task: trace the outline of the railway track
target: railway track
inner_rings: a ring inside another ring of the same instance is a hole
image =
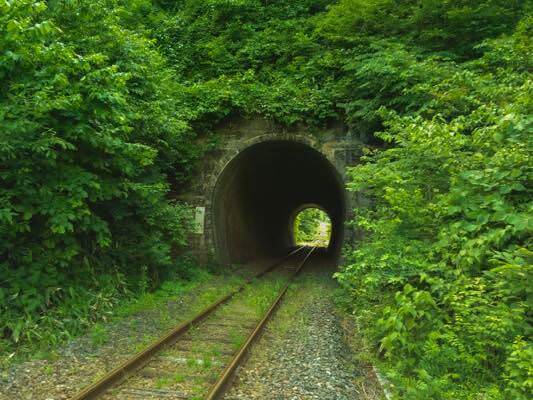
[[[141,352],[107,374],[97,382],[87,387],[71,399],[76,400],[101,399],[137,400],[142,399],[197,400],[205,399],[209,400],[220,399],[230,384],[237,368],[244,360],[251,346],[259,337],[266,324],[279,305],[290,284],[303,267],[316,248],[300,247],[246,282],[243,286],[223,297],[188,321],[179,325]]]

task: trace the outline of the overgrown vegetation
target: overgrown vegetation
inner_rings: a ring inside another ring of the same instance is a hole
[[[530,399],[533,389],[531,330],[531,167],[531,3],[524,0],[398,0],[279,0],[272,2],[255,0],[161,1],[141,0],[56,1],[0,0],[0,224],[1,316],[3,344],[37,337],[37,326],[59,305],[84,303],[96,293],[117,293],[133,287],[128,280],[151,286],[156,273],[172,269],[171,247],[184,243],[188,216],[184,205],[169,201],[168,191],[181,189],[202,149],[195,137],[209,144],[211,127],[229,118],[259,114],[287,126],[303,123],[317,128],[341,120],[352,137],[369,144],[367,153],[350,173],[350,187],[372,201],[358,210],[354,224],[367,233],[361,243],[346,253],[347,267],[337,276],[345,289],[347,306],[360,316],[361,328],[379,350],[398,399]]]
[[[461,40],[441,43],[440,35],[428,44],[422,38],[434,35],[435,24],[419,33],[420,47],[407,47],[403,36],[401,42],[381,41],[379,51],[358,63],[355,73],[368,82],[363,87],[379,85],[379,97],[359,103],[365,119],[369,116],[382,126],[373,134],[387,144],[387,150],[369,151],[360,164],[351,170],[350,189],[364,194],[371,200],[370,205],[356,209],[356,225],[368,232],[365,239],[346,255],[350,263],[338,277],[348,292],[362,324],[387,361],[385,367],[400,399],[528,399],[533,395],[533,349],[531,341],[532,268],[531,235],[531,133],[531,17],[525,17],[515,26],[509,22],[513,12],[500,10],[504,3],[484,2],[471,18],[465,19],[466,6],[454,8],[450,2],[443,9],[430,9],[431,13],[460,16],[464,30],[449,25],[450,36],[461,32]],[[479,24],[499,30],[508,25],[508,34],[482,41]],[[358,14],[349,2],[342,2],[333,12],[346,9]],[[380,18],[380,9],[376,8],[364,18]],[[478,28],[470,35],[469,24],[474,22]],[[486,19],[480,20],[480,7],[485,11]]]
[[[0,180],[0,280],[0,351],[8,350],[12,344],[42,340],[42,325],[54,325],[58,334],[45,340],[58,340],[71,335],[109,311],[113,304],[133,290],[142,291],[174,264],[170,250],[185,243],[189,216],[185,205],[170,201],[167,196],[172,182],[176,184],[186,178],[187,165],[197,150],[191,143],[191,129],[178,115],[171,70],[141,28],[133,26],[134,13],[112,1],[85,2],[16,0],[0,2]]]

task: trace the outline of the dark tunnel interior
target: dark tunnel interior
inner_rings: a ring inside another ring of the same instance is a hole
[[[328,214],[332,225],[331,239],[327,252],[331,257],[338,257],[342,245],[345,213],[345,199],[342,179],[335,168],[324,155],[311,147],[299,142],[279,140],[266,142],[254,145],[241,152],[225,167],[216,184],[213,201],[215,239],[218,259],[223,263],[243,263],[266,257],[277,257],[287,253],[293,246],[292,223],[297,213],[307,206],[314,206],[320,208]]]

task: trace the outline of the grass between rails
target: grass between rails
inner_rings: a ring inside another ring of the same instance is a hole
[[[187,363],[180,372],[181,377],[185,376],[193,381],[192,393],[192,399],[202,399],[213,382],[231,357],[228,352],[233,353],[237,352],[246,340],[253,328],[243,329],[241,325],[259,322],[279,294],[283,286],[287,282],[287,278],[274,274],[260,280],[256,280],[214,314],[206,323],[213,321],[224,322],[230,320],[235,326],[224,328],[224,333],[229,342],[206,342],[205,339],[214,333],[202,324],[188,332],[192,338],[191,355],[187,358]],[[174,389],[180,382],[172,377],[166,378],[156,383],[159,388]],[[172,354],[171,350],[166,354]]]
[[[228,270],[223,273],[214,273],[198,267],[191,272],[187,280],[176,278],[167,280],[154,292],[130,293],[128,297],[113,300],[99,311],[95,322],[88,321],[86,312],[72,313],[66,318],[71,320],[78,318],[76,329],[65,330],[64,321],[59,319],[65,315],[59,310],[56,315],[49,315],[47,320],[39,325],[40,338],[15,348],[0,343],[0,371],[6,371],[13,365],[32,359],[46,359],[53,360],[60,357],[68,343],[75,339],[83,344],[85,348],[94,349],[116,339],[117,329],[120,325],[127,325],[132,332],[143,332],[143,319],[148,318],[153,325],[151,331],[132,338],[134,351],[139,351],[165,330],[189,318],[226,293],[244,283],[244,278],[236,274],[230,275]]]

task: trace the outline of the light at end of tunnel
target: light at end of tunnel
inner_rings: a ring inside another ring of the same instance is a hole
[[[294,219],[292,228],[294,244],[300,246],[305,245],[305,246],[328,247],[330,242],[331,234],[331,221],[327,213],[318,208],[310,207],[298,212]]]

